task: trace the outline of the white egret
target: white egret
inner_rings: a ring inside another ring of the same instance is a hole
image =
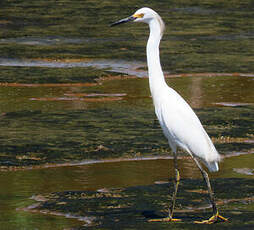
[[[217,208],[207,172],[201,166],[200,162],[204,163],[211,172],[217,171],[219,170],[218,163],[221,158],[208,135],[204,129],[200,121],[192,109],[184,99],[173,89],[168,86],[165,80],[160,63],[159,50],[159,45],[165,28],[164,23],[160,16],[154,11],[154,10],[145,7],[138,10],[131,16],[116,22],[110,26],[113,26],[131,21],[136,22],[142,22],[148,24],[150,29],[150,33],[146,49],[150,89],[157,117],[164,134],[168,140],[169,146],[171,147],[174,157],[175,176],[174,191],[172,197],[172,202],[169,211],[168,217],[160,219],[154,219],[149,221],[181,221],[178,219],[174,219],[173,216],[175,202],[180,176],[177,164],[177,148],[179,147],[189,153],[197,165],[203,176],[208,188],[209,197],[213,210],[213,215],[210,219],[202,221],[196,221],[196,223],[213,223],[219,220],[227,221],[228,220],[220,215]]]

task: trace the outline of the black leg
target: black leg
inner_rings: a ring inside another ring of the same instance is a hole
[[[210,219],[202,221],[195,221],[195,223],[206,224],[211,224],[217,222],[219,219],[223,221],[227,221],[228,220],[220,215],[219,214],[215,201],[214,196],[214,194],[212,190],[208,175],[207,173],[202,167],[198,160],[193,156],[192,157],[193,159],[197,165],[200,170],[205,181],[207,185],[209,195],[209,199],[213,209],[213,215]]]
[[[174,154],[174,166],[175,174],[174,187],[174,191],[172,195],[172,200],[171,205],[169,209],[169,218],[173,218],[173,214],[175,205],[176,197],[178,189],[178,187],[180,180],[180,174],[178,168],[177,160],[177,156],[175,152]]]
[[[177,192],[180,179],[180,175],[177,164],[177,156],[175,152],[174,154],[174,166],[175,174],[174,187],[174,191],[172,195],[172,199],[171,204],[169,209],[169,213],[168,217],[165,218],[155,219],[148,220],[151,222],[156,222],[160,221],[167,222],[175,222],[180,221],[182,220],[173,218],[173,215],[175,204]]]

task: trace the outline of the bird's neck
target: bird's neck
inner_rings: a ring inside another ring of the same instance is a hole
[[[150,30],[150,35],[147,44],[147,63],[148,67],[149,83],[151,93],[153,98],[154,98],[155,93],[161,91],[166,85],[165,79],[162,70],[160,62],[159,47],[159,46],[163,31],[161,31],[162,29],[160,23],[157,19],[153,19],[149,24]]]

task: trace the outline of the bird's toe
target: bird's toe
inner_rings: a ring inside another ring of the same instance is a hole
[[[180,222],[183,220],[174,218],[168,217],[164,218],[159,218],[147,220],[150,222]]]
[[[199,221],[194,221],[194,223],[201,224],[211,224],[219,222],[222,222],[220,221],[224,222],[228,221],[228,219],[220,215],[219,214],[219,213],[216,214],[212,216],[212,217],[207,220]]]

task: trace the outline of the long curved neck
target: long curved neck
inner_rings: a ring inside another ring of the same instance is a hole
[[[150,33],[148,41],[146,50],[147,52],[147,61],[149,78],[150,92],[151,90],[152,97],[166,85],[165,79],[162,70],[160,62],[159,47],[160,42],[162,35],[161,26],[159,21],[155,18],[149,23],[150,31]]]

